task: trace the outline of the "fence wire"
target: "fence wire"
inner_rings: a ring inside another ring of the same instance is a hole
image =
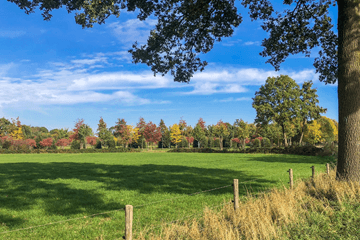
[[[233,185],[228,185],[224,186],[212,189],[201,191],[189,194],[187,194],[183,196],[176,197],[162,200],[149,203],[140,205],[134,206],[134,208],[145,207],[143,206],[153,205],[153,204],[162,202],[166,201],[170,201],[176,199],[184,198],[186,197],[195,195],[216,190],[226,188],[231,186]]]

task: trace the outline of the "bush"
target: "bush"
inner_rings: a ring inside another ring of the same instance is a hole
[[[5,149],[9,149],[9,148],[11,145],[11,141],[4,141],[2,144],[2,148]]]
[[[110,148],[116,148],[116,144],[115,140],[111,139],[107,141],[107,146]]]
[[[260,139],[256,138],[257,139],[254,139],[253,143],[253,147],[257,148],[261,147],[261,143]]]
[[[269,139],[265,137],[262,139],[262,146],[265,147],[271,147],[271,143]]]
[[[73,140],[70,145],[70,149],[80,149],[80,142],[76,140]]]
[[[186,138],[183,138],[181,142],[179,143],[179,147],[182,148],[187,148],[188,146],[188,140],[187,142]]]

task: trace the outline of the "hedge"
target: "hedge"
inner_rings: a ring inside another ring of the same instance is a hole
[[[98,153],[117,152],[140,152],[140,150],[139,149],[121,148],[110,148],[106,149],[57,149],[55,150],[51,149],[45,150],[47,149],[42,149],[22,150],[16,150],[0,149],[0,154],[17,154],[21,153],[25,154],[30,153],[39,153],[37,154],[44,153]]]
[[[316,156],[320,155],[323,156],[327,156],[332,155],[329,153],[324,151],[323,148],[318,148],[314,146],[303,146],[299,147],[295,146],[292,146],[288,147],[272,147],[274,148],[266,147],[254,148],[250,148],[235,150],[226,150],[228,149],[221,150],[217,150],[209,148],[193,148],[187,149],[183,148],[173,149],[168,152],[188,152],[195,153],[193,152],[202,153],[259,153],[286,154],[303,155],[312,156]]]

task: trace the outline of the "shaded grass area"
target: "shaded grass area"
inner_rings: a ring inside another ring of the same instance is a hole
[[[108,239],[121,238],[124,234],[124,211],[117,211],[92,217],[83,218],[90,215],[124,208],[127,204],[134,205],[134,234],[149,225],[180,218],[187,215],[202,212],[205,206],[220,204],[231,199],[233,195],[231,187],[189,196],[189,194],[232,184],[233,179],[239,179],[239,182],[254,181],[239,185],[240,196],[245,195],[248,191],[257,192],[276,186],[280,186],[288,182],[287,170],[293,167],[295,179],[305,178],[311,175],[310,166],[314,165],[318,171],[325,171],[325,165],[331,158],[288,155],[240,154],[161,153],[144,153],[56,154],[0,155],[0,237],[6,239],[20,238],[25,239],[43,238],[62,239],[78,239],[82,237],[92,239]],[[82,218],[57,224],[15,232],[1,233],[48,223],[67,220],[74,218]],[[150,203],[172,198],[176,199],[151,205]]]

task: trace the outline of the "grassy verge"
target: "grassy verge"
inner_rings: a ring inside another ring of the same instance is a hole
[[[134,205],[134,233],[136,237],[148,226],[170,221],[202,212],[205,206],[218,205],[233,198],[232,187],[229,187],[190,196],[187,194],[229,185],[236,178],[241,182],[251,181],[240,185],[240,195],[245,196],[248,191],[257,192],[274,187],[280,187],[288,182],[288,169],[293,167],[295,179],[308,178],[311,174],[310,166],[314,165],[318,171],[325,171],[325,164],[331,160],[325,157],[319,157],[288,155],[238,154],[159,153],[141,153],[48,154],[0,155],[0,239],[77,239],[81,238],[98,239],[110,239],[121,238],[124,234],[124,211],[112,211],[123,208],[127,204]],[[15,230],[56,222],[60,223],[18,231]],[[105,212],[109,213],[88,217],[83,217]],[[177,198],[169,201],[162,200]]]
[[[276,189],[256,197],[249,196],[246,200],[241,202],[239,209],[235,211],[232,204],[227,204],[219,211],[206,208],[200,218],[169,224],[163,224],[161,230],[156,232],[150,227],[142,231],[139,239],[159,239],[163,240],[172,239],[217,239],[221,240],[244,239],[352,239],[359,239],[360,233],[360,183],[339,182],[335,180],[335,170],[330,176],[323,174],[318,175],[314,180],[299,180],[294,190],[286,189],[281,190]]]

